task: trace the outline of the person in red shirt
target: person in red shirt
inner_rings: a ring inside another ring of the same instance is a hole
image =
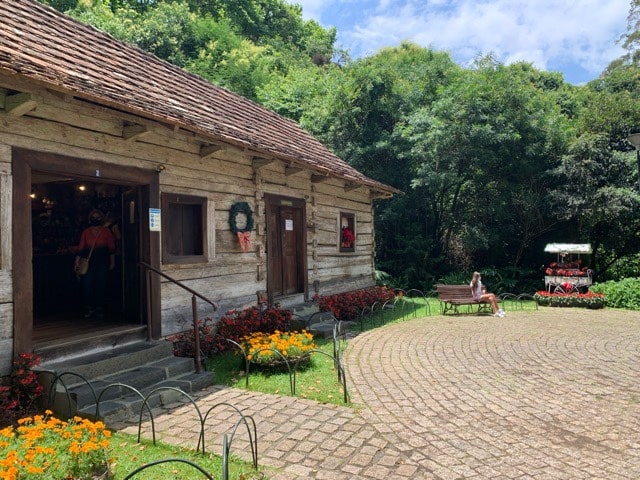
[[[84,318],[100,317],[104,316],[107,297],[107,287],[108,273],[115,268],[115,239],[110,229],[104,225],[105,217],[102,211],[96,209],[91,211],[88,218],[89,226],[82,232],[75,262],[75,269],[77,273],[80,257],[86,258],[90,256],[88,272],[80,277],[82,285],[83,295],[86,311]]]

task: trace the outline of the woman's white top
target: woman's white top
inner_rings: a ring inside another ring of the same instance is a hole
[[[478,280],[475,291],[473,292],[473,296],[475,300],[477,300],[481,297],[483,293],[482,288],[482,282],[479,280]],[[470,286],[473,290],[473,282],[472,283],[471,281]]]

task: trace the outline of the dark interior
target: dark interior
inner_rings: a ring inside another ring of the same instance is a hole
[[[81,232],[87,226],[88,214],[93,209],[98,208],[105,214],[107,223],[116,239],[116,268],[110,272],[106,294],[108,307],[103,322],[108,323],[140,323],[139,276],[137,265],[138,251],[138,234],[137,191],[136,187],[90,181],[33,172],[31,198],[33,265],[33,313],[34,327],[49,323],[83,318],[83,305],[80,281],[73,269],[74,261]]]

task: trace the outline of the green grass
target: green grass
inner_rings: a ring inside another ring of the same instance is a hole
[[[217,383],[257,392],[287,395],[292,395],[293,371],[291,377],[288,372],[267,372],[256,370],[255,365],[251,365],[249,376],[248,386],[244,368],[242,356],[234,351],[230,351],[207,360],[207,369],[215,372]],[[314,353],[311,357],[311,362],[309,366],[296,372],[295,377],[295,396],[313,400],[323,403],[345,405],[342,385],[338,380],[333,359],[321,353]],[[333,354],[333,340],[316,339],[317,349],[331,355]]]
[[[156,442],[156,446],[150,441],[137,442],[137,436],[121,433],[113,433],[110,443],[115,464],[112,479],[121,480],[138,467],[163,459],[172,459],[178,458],[192,462],[202,468],[214,478],[222,478],[222,460],[219,456],[208,453],[204,455],[192,449],[187,449]],[[134,476],[132,480],[169,480],[206,479],[204,475],[192,466],[184,463],[171,462],[159,464],[144,470]],[[262,479],[266,478],[261,472],[254,469],[252,464],[232,457],[229,462],[229,478],[240,480]],[[196,437],[194,447],[198,444]]]
[[[287,395],[292,395],[289,373],[268,373],[257,371],[252,364],[247,385],[241,354],[232,351],[207,359],[207,369],[216,373],[216,383],[256,392]],[[310,367],[296,373],[295,380],[295,396],[331,404],[353,406],[350,401],[345,404],[342,385],[338,380],[332,359],[322,354],[313,354]],[[358,333],[392,323],[430,316],[440,316],[440,303],[437,298],[406,298],[403,309],[400,303],[394,308],[368,315],[361,323],[358,319],[353,330]],[[508,311],[536,310],[536,304],[532,301],[517,303],[507,300],[501,306]],[[317,348],[331,355],[333,351],[333,340],[316,339]]]

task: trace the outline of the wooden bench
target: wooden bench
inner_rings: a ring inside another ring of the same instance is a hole
[[[438,298],[441,303],[441,311],[443,315],[448,312],[452,312],[456,315],[460,314],[458,307],[461,306],[478,307],[475,309],[471,309],[471,313],[476,313],[491,312],[490,304],[486,301],[478,301],[474,299],[470,285],[448,285],[438,284],[436,287]]]

